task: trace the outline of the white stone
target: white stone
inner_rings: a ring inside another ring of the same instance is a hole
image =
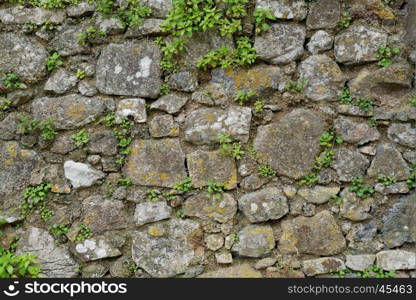
[[[346,255],[346,266],[351,269],[355,271],[362,271],[373,265],[373,264],[375,260],[376,256],[371,254],[365,255]]]
[[[377,260],[377,265],[384,270],[411,270],[416,269],[416,251],[392,250],[388,250],[386,251],[382,251],[376,254]]]
[[[65,176],[71,183],[74,188],[84,187],[88,187],[93,185],[96,181],[105,177],[105,174],[102,172],[93,168],[87,164],[75,162],[71,160],[64,163],[64,172]]]

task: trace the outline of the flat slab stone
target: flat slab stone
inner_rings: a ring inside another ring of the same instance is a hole
[[[336,171],[340,180],[347,182],[351,182],[355,178],[364,176],[367,169],[369,165],[369,160],[363,155],[355,151],[350,150],[345,148],[341,148],[336,150],[335,149],[335,154],[332,166]]]
[[[78,80],[75,74],[68,71],[64,69],[60,69],[54,73],[47,81],[44,88],[45,91],[51,91],[58,94],[62,94],[66,92],[75,86]]]
[[[287,253],[299,253],[321,255],[333,255],[342,252],[346,246],[346,242],[343,235],[332,214],[328,211],[323,211],[312,217],[305,217],[301,216],[290,220],[283,221],[281,224],[283,232],[279,242],[279,247],[282,252]]]
[[[171,277],[185,272],[192,264],[196,264],[203,256],[203,252],[193,240],[194,239],[202,236],[202,231],[198,223],[192,220],[170,219],[172,220],[148,227],[133,233],[132,250],[132,258],[136,265],[141,268],[154,277]]]
[[[343,261],[341,259],[337,258],[330,257],[326,257],[324,258],[320,258],[316,259],[306,260],[302,262],[303,266],[303,272],[308,276],[313,276],[321,274],[326,274],[343,270],[345,269],[345,265]]]
[[[275,23],[270,25],[269,30],[261,35],[256,35],[254,46],[260,59],[275,64],[285,64],[295,60],[304,54],[304,49],[303,45],[305,41],[306,34],[306,30],[303,25],[295,24],[277,24]]]
[[[271,10],[273,15],[278,19],[291,20],[301,21],[306,18],[308,11],[307,3],[303,0],[296,0],[292,1],[284,0],[256,0],[256,9],[264,9]]]
[[[389,139],[401,145],[413,148],[416,148],[416,129],[412,127],[410,123],[394,123],[396,124],[391,124],[388,129],[388,135]]]
[[[416,254],[414,251],[396,250],[388,250],[379,252],[376,256],[377,260],[377,265],[384,270],[412,270],[416,269]]]
[[[106,109],[106,104],[103,98],[99,97],[85,97],[78,94],[72,94],[54,98],[44,97],[34,99],[32,103],[32,111],[34,119],[41,121],[50,120],[54,120],[54,124],[57,129],[73,129],[78,128],[90,123]]]
[[[105,177],[104,173],[91,167],[90,165],[69,160],[64,163],[64,172],[65,176],[71,183],[74,188],[87,187],[91,186],[99,180]]]
[[[103,237],[95,237],[93,238],[87,239],[82,242],[76,243],[72,248],[72,252],[77,256],[83,261],[86,262],[93,261],[106,258],[121,256],[122,254],[120,250],[112,245],[108,239]]]
[[[254,270],[249,264],[242,264],[240,265],[234,266],[213,271],[201,274],[198,278],[262,278],[262,274],[258,271]]]
[[[346,266],[351,269],[357,271],[362,271],[372,266],[374,263],[376,256],[372,254],[364,254],[360,255],[346,255]]]
[[[62,10],[52,9],[54,10],[47,10],[37,7],[29,8],[22,6],[16,6],[6,9],[0,10],[0,21],[4,24],[26,24],[28,23],[38,25],[43,25],[47,21],[53,24],[59,24],[63,22],[65,18],[65,12]]]
[[[336,186],[337,187],[333,187],[321,186],[317,185],[312,188],[302,188],[296,193],[299,195],[310,203],[318,204],[322,204],[328,202],[331,198],[333,195],[337,195],[340,190],[340,187]]]
[[[397,180],[404,180],[408,178],[409,172],[409,168],[407,164],[402,157],[401,153],[398,151],[397,147],[393,144],[383,142],[377,145],[376,155],[367,171],[368,176],[373,177],[377,177],[382,176],[391,177]]]
[[[338,24],[340,17],[341,8],[339,0],[320,0],[318,1],[314,1],[310,6],[308,16],[306,22],[308,29],[316,29],[335,28]]]
[[[182,150],[178,139],[163,139],[159,140],[137,140],[132,143],[131,148],[132,149],[127,162],[124,168],[124,172],[127,177],[132,179],[133,184],[148,186],[174,187],[175,183],[184,180],[187,175],[185,167],[185,155]]]
[[[343,200],[340,206],[340,213],[343,217],[352,221],[362,221],[368,219],[372,217],[371,212],[375,206],[374,199],[370,198],[363,198],[365,199],[359,197],[355,194],[349,191],[348,188],[344,188],[340,195]]]
[[[237,170],[234,159],[231,157],[226,157],[221,154],[220,150],[214,151],[208,151],[198,150],[191,153],[186,156],[189,173],[191,179],[194,187],[199,188],[208,185],[208,181],[216,183],[220,182],[225,184],[225,188],[229,190],[236,188],[237,184]]]
[[[264,188],[264,189],[243,195],[238,201],[239,208],[249,220],[249,221],[253,223],[262,222],[270,220],[277,220],[281,218],[287,214],[289,210],[287,199],[281,190],[275,187]]]
[[[253,145],[257,153],[258,160],[263,164],[269,165],[280,174],[291,178],[298,179],[306,175],[312,170],[314,163],[314,157],[320,153],[319,137],[325,130],[326,126],[324,120],[311,110],[303,109],[296,109],[291,112],[281,117],[277,122],[267,125],[259,127]]]
[[[148,202],[136,204],[134,216],[134,220],[136,224],[140,226],[145,224],[154,222],[170,218],[172,212],[172,208],[167,205],[166,201],[160,201],[156,202]]]
[[[160,110],[164,111],[170,114],[174,114],[179,112],[183,106],[187,103],[188,99],[188,97],[173,93],[169,94],[168,94],[161,97],[157,100],[152,103],[150,107],[151,109]]]
[[[374,141],[380,138],[380,135],[377,129],[369,125],[368,122],[357,122],[349,118],[343,116],[339,116],[338,118],[334,120],[334,125],[336,132],[337,136],[339,136],[343,138],[345,142],[361,145],[369,142]]]
[[[231,250],[241,256],[254,257],[262,257],[270,253],[270,252],[275,246],[275,241],[272,228],[268,226],[251,225],[244,228],[238,233],[238,237]]]
[[[185,140],[195,144],[214,144],[219,143],[218,134],[229,134],[232,139],[237,141],[246,142],[248,141],[251,119],[251,109],[247,107],[230,107],[229,109],[225,110],[218,108],[211,108],[199,109],[191,112],[187,117],[185,121]]]
[[[148,98],[157,98],[160,92],[161,84],[161,74],[160,65],[161,55],[160,50],[153,42],[143,41],[138,43],[128,42],[121,44],[110,44],[103,49],[97,62],[96,71],[97,87],[99,91],[105,94],[128,96],[136,96]]]

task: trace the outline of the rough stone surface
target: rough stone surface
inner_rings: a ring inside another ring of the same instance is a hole
[[[371,164],[367,172],[370,177],[374,177],[385,176],[394,178],[397,180],[402,180],[407,179],[409,172],[408,167],[401,154],[397,149],[397,148],[394,144],[386,143],[381,143],[377,145],[377,151],[376,155]]]
[[[276,220],[280,219],[288,213],[289,209],[286,197],[285,196],[280,189],[272,187],[271,188],[267,188],[251,193],[243,195],[238,201],[239,208],[249,220],[250,222],[255,223],[262,222],[270,220]]]
[[[135,210],[134,219],[136,224],[140,226],[145,224],[162,220],[170,218],[172,212],[172,208],[168,206],[165,201],[161,201],[157,202],[149,202],[137,204]]]
[[[340,214],[345,218],[354,221],[362,221],[371,218],[371,214],[370,213],[374,205],[374,200],[371,198],[360,198],[346,188],[340,194],[343,200],[340,206]]]
[[[332,187],[320,186],[318,185],[312,188],[303,188],[299,189],[298,194],[299,195],[310,203],[318,204],[322,204],[328,202],[331,198],[331,196],[336,195],[337,195],[341,188],[337,187]]]
[[[161,97],[157,100],[151,104],[150,108],[164,111],[170,114],[174,114],[180,111],[181,108],[187,103],[188,99],[189,98],[179,95],[175,94],[171,94],[165,95]]]
[[[385,251],[382,251],[376,254],[377,261],[377,265],[381,268],[385,270],[411,270],[416,269],[416,256],[413,251],[395,250],[389,250]]]
[[[140,98],[133,98],[131,99],[123,99],[118,103],[117,108],[115,115],[115,119],[116,123],[121,123],[124,118],[132,117],[135,122],[139,123],[143,123],[147,121],[147,116],[145,104],[146,104],[145,100]]]
[[[268,165],[277,170],[279,174],[298,179],[310,172],[314,163],[313,158],[320,152],[319,137],[325,130],[325,125],[323,120],[315,113],[309,110],[303,109],[296,109],[282,117],[276,123],[259,127],[258,131],[253,143],[257,156],[261,163]]]
[[[75,74],[69,72],[64,69],[59,69],[54,75],[49,78],[45,85],[44,89],[47,91],[51,91],[58,94],[62,94],[69,90],[75,86],[78,80]]]
[[[336,171],[340,180],[342,181],[349,182],[358,177],[363,177],[369,165],[368,159],[363,155],[359,153],[345,148],[340,148],[342,149],[336,150],[336,152],[332,166]]]
[[[99,180],[106,176],[104,173],[98,170],[97,170],[86,164],[72,161],[71,160],[65,162],[64,166],[64,170],[65,176],[71,183],[74,188],[87,187],[91,186]]]
[[[22,6],[17,6],[6,9],[0,10],[0,21],[4,24],[26,24],[28,23],[38,25],[42,25],[47,21],[53,24],[59,24],[63,22],[65,18],[64,11],[60,10],[47,10],[37,7],[29,8]]]
[[[313,34],[308,43],[306,47],[312,54],[316,54],[323,51],[331,49],[333,45],[334,41],[334,37],[327,32],[323,30],[319,30]]]
[[[240,265],[234,266],[226,268],[223,268],[219,270],[205,273],[199,276],[199,278],[260,278],[262,277],[261,273],[255,270],[248,264],[242,264]]]
[[[175,137],[179,135],[180,130],[178,124],[176,123],[171,115],[158,115],[154,117],[153,118],[149,124],[149,130],[152,136],[157,138],[160,137]]]
[[[312,29],[333,28],[337,26],[340,18],[340,4],[338,0],[321,0],[315,2],[311,5],[306,23],[308,28]]]
[[[380,134],[376,128],[372,127],[367,123],[357,122],[351,119],[346,117],[341,116],[334,120],[334,125],[337,135],[338,136],[342,137],[345,142],[361,145],[369,142],[374,141],[380,138]]]
[[[407,123],[403,123],[399,124],[393,124],[389,126],[388,131],[388,137],[393,141],[401,145],[408,146],[406,147],[416,148],[416,129],[411,126],[411,124]]]
[[[75,244],[72,251],[84,262],[92,261],[106,258],[111,257],[116,257],[122,254],[119,249],[115,248],[106,238],[100,237],[91,238]]]
[[[376,256],[371,254],[363,254],[361,255],[346,255],[346,261],[345,265],[349,268],[356,271],[362,271],[372,266],[374,263]]]
[[[324,257],[326,258],[322,258],[307,260],[303,261],[303,272],[308,276],[312,276],[321,274],[325,274],[340,271],[344,269],[345,269],[345,265],[343,261],[341,259],[337,258],[329,257]]]
[[[299,21],[305,19],[308,13],[306,1],[302,0],[289,1],[285,0],[256,0],[256,9],[262,9],[271,10],[274,17],[278,19],[291,20],[295,20]]]
[[[268,226],[251,225],[242,229],[238,234],[238,238],[231,250],[241,256],[254,257],[261,257],[267,255],[275,246],[275,241],[272,228]]]

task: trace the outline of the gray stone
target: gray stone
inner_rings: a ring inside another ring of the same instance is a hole
[[[376,189],[374,190],[384,195],[393,194],[405,194],[409,192],[409,188],[406,182],[396,182],[398,183],[394,183],[387,186],[381,183],[377,183],[374,188]]]
[[[317,30],[312,36],[306,47],[307,47],[308,51],[312,53],[312,54],[316,54],[320,52],[328,50],[332,48],[334,41],[334,37],[325,31],[323,30]]]
[[[93,237],[95,238],[90,238],[83,241],[75,243],[72,250],[75,255],[79,257],[82,261],[87,262],[107,258],[120,256],[122,254],[118,248],[114,247],[108,239],[104,237]]]
[[[401,145],[408,146],[406,147],[416,148],[416,129],[412,128],[411,124],[407,123],[397,123],[389,126],[388,131],[388,137],[393,141]]]
[[[191,179],[194,187],[197,188],[207,186],[209,181],[216,183],[224,183],[226,189],[230,190],[236,188],[237,184],[237,171],[234,159],[231,157],[226,157],[222,155],[220,150],[214,151],[208,151],[198,150],[191,153],[186,156],[189,173]]]
[[[66,70],[61,68],[52,75],[47,81],[45,85],[44,90],[49,91],[51,91],[58,94],[62,94],[66,92],[75,86],[78,80],[75,74],[72,73]]]
[[[198,87],[198,76],[196,72],[186,71],[181,71],[172,74],[167,78],[167,82],[170,88],[173,90],[185,92],[194,92]]]
[[[101,130],[90,134],[90,140],[87,145],[89,153],[106,155],[109,156],[117,154],[118,150],[118,141],[114,134],[112,130]]]
[[[171,115],[158,115],[153,117],[149,124],[149,130],[153,138],[154,137],[175,137],[179,136],[179,125],[176,123]]]
[[[125,26],[121,20],[120,18],[115,15],[114,15],[110,18],[102,16],[103,15],[98,15],[96,19],[95,20],[95,25],[99,31],[107,35],[119,34],[124,32]]]
[[[160,18],[165,18],[168,14],[170,10],[172,7],[172,0],[142,0],[140,3],[141,5],[149,7],[152,11],[152,16]]]
[[[318,54],[309,57],[305,60],[301,62],[298,69],[300,78],[307,80],[304,91],[307,97],[315,101],[328,100],[338,100],[337,96],[341,94],[346,80],[337,63],[327,56]]]
[[[136,204],[135,212],[134,216],[135,224],[140,226],[145,224],[162,220],[170,218],[172,212],[172,208],[167,205],[166,201],[160,201],[156,202],[148,202]]]
[[[403,158],[407,161],[412,164],[416,163],[416,151],[412,151],[408,150],[403,153]]]
[[[251,193],[243,195],[238,201],[239,208],[249,220],[252,223],[262,222],[270,220],[276,220],[280,219],[288,213],[289,209],[286,197],[281,190],[275,187],[270,187]]]
[[[369,165],[369,161],[365,156],[355,151],[350,150],[345,148],[340,148],[342,149],[337,149],[333,161],[332,166],[336,171],[340,180],[346,182],[351,182],[355,178],[364,176],[367,169]]]
[[[131,248],[133,260],[137,266],[143,269],[153,277],[171,277],[186,272],[189,267],[200,261],[198,250],[202,251],[191,239],[201,236],[202,232],[198,223],[190,220],[172,219],[169,221],[148,227],[134,233],[133,232],[132,250]]]
[[[48,278],[64,278],[75,277],[77,274],[76,270],[79,266],[70,255],[70,253],[66,247],[56,244],[53,237],[45,230],[37,227],[29,227],[24,232],[19,241],[16,253],[17,255],[30,253],[35,255],[40,264],[41,270],[41,274]]]
[[[307,7],[307,3],[303,0],[296,0],[292,1],[284,0],[256,0],[256,9],[264,9],[271,10],[273,15],[278,19],[291,20],[300,21],[306,18],[308,11]]]
[[[220,249],[224,244],[224,239],[221,234],[211,234],[205,237],[205,243],[208,249],[214,251],[216,251]]]
[[[117,105],[117,109],[115,113],[115,123],[121,124],[124,118],[132,117],[135,122],[140,123],[145,123],[147,119],[146,107],[145,105],[146,103],[144,99],[138,98],[134,98],[130,99],[124,99],[120,101]]]
[[[105,177],[105,174],[102,172],[93,168],[87,164],[75,162],[71,160],[64,162],[64,170],[65,176],[71,183],[74,188],[87,187],[91,186],[99,180]]]
[[[255,264],[254,268],[257,270],[264,269],[273,265],[277,262],[277,260],[276,258],[268,257],[260,260]]]
[[[43,97],[34,99],[32,103],[32,111],[34,119],[41,121],[49,120],[50,119],[54,121],[54,126],[58,129],[74,129],[90,123],[106,109],[106,104],[103,98],[97,97],[86,97],[76,94],[71,94],[55,98]]]
[[[314,158],[320,153],[319,137],[325,130],[325,123],[318,115],[310,110],[302,109],[296,109],[291,112],[281,117],[277,122],[267,125],[258,127],[257,134],[254,140],[253,145],[257,153],[257,157],[260,163],[268,165],[275,169],[279,174],[293,178],[298,179],[306,175],[312,170],[314,163]]]
[[[334,48],[336,61],[340,63],[353,64],[376,61],[378,60],[377,52],[380,47],[386,46],[387,42],[387,34],[384,32],[374,28],[358,25],[356,26],[352,26],[335,37],[335,46]]]
[[[372,266],[374,263],[376,256],[371,254],[363,254],[361,255],[346,255],[346,267],[347,267],[355,271],[363,271],[368,268]]]
[[[354,221],[362,221],[368,219],[372,217],[370,213],[374,207],[374,200],[371,198],[361,198],[357,196],[353,193],[348,190],[348,188],[344,188],[340,195],[343,199],[340,207],[340,214],[345,218]]]
[[[94,12],[96,7],[95,3],[83,2],[81,2],[76,5],[70,6],[66,11],[67,15],[70,17],[80,17],[85,16]]]
[[[321,274],[326,274],[335,272],[340,271],[345,269],[345,265],[343,261],[341,259],[332,257],[323,257],[325,258],[320,258],[308,260],[303,261],[303,272],[304,272],[306,276],[313,276]]]
[[[185,166],[185,156],[182,150],[178,139],[162,139],[160,140],[136,140],[132,142],[130,154],[124,168],[124,173],[127,177],[132,179],[133,184],[151,186],[169,187],[173,188],[176,182],[184,180],[187,176]]]
[[[384,270],[411,270],[416,269],[416,255],[414,251],[394,250],[389,250],[385,251],[382,251],[376,254],[377,261],[377,265]]]
[[[206,108],[193,111],[188,115],[185,121],[185,140],[195,144],[214,144],[219,142],[218,137],[219,134],[230,134],[231,139],[243,142],[247,142],[248,140],[251,120],[251,109],[247,107],[231,107],[226,110],[218,108]]]
[[[163,32],[162,25],[164,21],[163,19],[159,19],[149,18],[151,19],[146,19],[144,20],[142,25],[138,26],[129,26],[125,34],[126,39],[127,38],[139,38],[147,36],[156,35],[161,35]]]
[[[160,64],[161,54],[160,50],[153,42],[143,41],[138,43],[131,42],[127,42],[120,44],[110,44],[103,49],[97,63],[96,71],[97,75],[97,87],[99,91],[105,94],[121,95],[126,96],[136,96],[148,98],[155,98],[159,95],[161,86],[161,75]]]
[[[337,195],[341,188],[337,186],[333,187],[321,186],[317,185],[312,188],[302,188],[296,193],[299,195],[310,203],[318,204],[322,204],[328,202],[331,198],[333,195]]]
[[[96,95],[98,91],[97,90],[95,87],[86,81],[80,81],[78,85],[78,91],[82,94],[80,95],[91,97]]]
[[[394,203],[393,207],[386,212],[382,219],[381,235],[384,243],[389,248],[399,247],[405,243],[412,243],[416,242],[416,194],[414,193],[407,196],[404,196]]]
[[[377,129],[369,125],[367,121],[366,123],[361,122],[357,122],[349,118],[343,116],[339,116],[338,118],[334,120],[334,126],[336,131],[336,135],[342,137],[345,142],[361,145],[373,141],[377,140],[381,137]]]
[[[306,37],[306,30],[304,26],[296,24],[271,24],[269,30],[265,33],[259,36],[256,36],[254,46],[260,59],[275,64],[285,64],[295,60],[302,56],[304,49],[303,45]]]
[[[223,268],[218,270],[205,273],[199,276],[199,278],[262,278],[262,274],[258,271],[254,270],[250,265],[245,263],[240,265],[232,266],[227,268]]]
[[[270,179],[268,178],[262,177],[257,173],[253,174],[252,174],[246,177],[241,180],[240,185],[241,188],[247,191],[253,191],[258,189],[270,181]]]
[[[222,223],[224,223],[232,219],[235,215],[237,211],[237,203],[231,194],[227,193],[222,194],[221,199],[207,193],[202,192],[186,199],[186,200],[183,204],[183,213],[187,216],[196,217],[200,218],[204,220],[213,220]]]
[[[232,254],[228,252],[217,252],[219,253],[215,253],[215,257],[218,264],[231,264],[233,261]]]
[[[306,22],[308,29],[335,28],[338,24],[340,17],[340,5],[339,0],[318,0],[320,1],[315,1],[311,4]]]
[[[61,10],[47,10],[37,7],[30,8],[22,6],[16,6],[6,9],[0,10],[0,21],[4,24],[29,24],[42,25],[47,21],[53,24],[59,24],[63,22],[65,18],[65,13]]]
[[[87,28],[86,26],[68,25],[58,29],[54,39],[51,42],[52,47],[62,56],[70,56],[79,54],[88,53],[88,47],[79,43],[80,34],[81,36]]]
[[[34,83],[42,79],[46,74],[46,65],[48,58],[48,54],[45,48],[39,43],[33,39],[25,36],[12,33],[0,33],[0,45],[2,45],[0,49],[0,70],[2,70],[1,77],[3,77],[5,72],[12,72],[19,76],[20,80],[29,83]]]
[[[16,112],[11,112],[6,115],[6,117],[1,121],[0,122],[0,139],[8,141],[8,140],[12,140],[17,138],[18,134],[18,128],[20,121],[19,122],[20,116],[20,114]]]
[[[31,89],[18,89],[8,93],[6,98],[10,100],[11,101],[13,106],[18,106],[26,103],[30,100],[31,100],[35,93],[35,90]]]
[[[321,255],[333,255],[342,252],[346,246],[346,242],[343,235],[332,214],[328,211],[323,211],[312,217],[305,217],[301,216],[293,219],[284,221],[281,223],[282,231],[282,235],[279,242],[279,249],[284,253],[299,253]]]
[[[183,106],[187,103],[188,99],[188,97],[179,95],[178,94],[170,93],[172,94],[165,95],[161,97],[157,100],[151,104],[150,108],[164,111],[170,114],[174,114],[180,111]]]
[[[63,135],[58,135],[54,140],[52,145],[50,149],[51,152],[59,154],[66,154],[76,149],[77,147],[74,140],[72,139],[70,134],[65,134]]]
[[[254,257],[262,257],[269,254],[271,250],[275,247],[275,241],[272,228],[269,226],[249,225],[251,226],[244,227],[238,234],[238,238],[231,250],[241,256]]]
[[[376,177],[382,176],[391,177],[397,180],[404,180],[408,178],[409,172],[408,165],[404,160],[394,144],[386,143],[383,142],[377,145],[377,151],[376,155],[371,164],[367,172],[368,176],[378,178]]]

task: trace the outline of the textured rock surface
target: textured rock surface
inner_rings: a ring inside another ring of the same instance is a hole
[[[385,270],[411,270],[416,269],[416,256],[413,251],[395,250],[389,250],[387,251],[383,251],[379,252],[376,256],[377,260],[377,265],[381,268]]]
[[[328,257],[326,258],[321,258],[303,261],[303,270],[306,276],[312,276],[321,274],[325,274],[340,271],[344,269],[345,269],[345,265],[343,261],[341,259],[337,258]]]
[[[350,182],[353,178],[362,177],[365,173],[369,165],[368,159],[363,155],[357,152],[344,148],[337,150],[334,158],[333,167],[337,172],[339,179],[342,181]]]
[[[333,28],[337,26],[340,18],[340,5],[339,1],[335,0],[336,1],[328,0],[321,0],[315,2],[311,5],[310,9],[306,23],[309,28],[314,29],[329,28]]]
[[[64,170],[65,176],[71,183],[74,188],[84,187],[88,187],[92,185],[100,179],[106,176],[104,173],[98,170],[97,170],[86,164],[72,161],[66,161],[64,165]]]
[[[394,144],[384,143],[380,143],[377,147],[377,151],[376,155],[371,164],[367,172],[368,176],[374,177],[385,176],[394,178],[397,180],[402,180],[407,178],[409,173],[407,165],[397,148]]]
[[[379,139],[380,135],[377,129],[373,128],[367,123],[362,123],[356,122],[352,119],[341,116],[334,121],[334,126],[336,130],[337,135],[343,138],[345,142],[354,143],[360,145]]]
[[[303,0],[285,1],[287,0],[256,0],[256,9],[264,9],[271,10],[274,16],[278,19],[291,20],[295,20],[299,21],[305,19],[307,15],[307,6],[305,1]]]
[[[159,202],[149,202],[137,204],[135,210],[134,219],[136,224],[140,226],[141,225],[166,219],[170,217],[172,211],[171,206],[170,208],[164,200]]]
[[[275,240],[273,234],[272,228],[269,226],[264,226],[252,225],[244,228],[238,233],[238,237],[237,241],[233,244],[232,250],[241,256],[254,257],[261,257],[267,255],[275,246]]]
[[[111,257],[116,257],[121,255],[120,250],[112,246],[108,240],[102,237],[96,237],[98,238],[87,239],[82,242],[76,243],[73,248],[73,252],[83,261],[87,262],[101,259]]]

